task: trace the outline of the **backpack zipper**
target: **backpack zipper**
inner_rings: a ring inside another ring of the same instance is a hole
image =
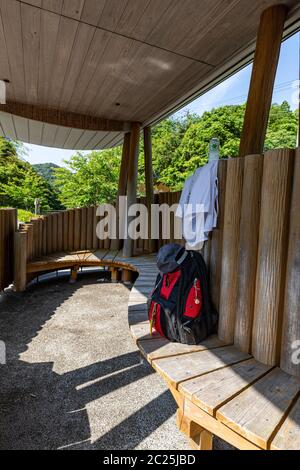
[[[197,280],[199,279],[195,278],[194,283],[195,296],[195,300],[194,301],[197,306],[198,304],[199,306],[200,302],[199,298],[198,293],[200,290],[201,289],[197,287]]]
[[[154,303],[154,304],[151,317],[150,324],[150,335],[152,338],[153,334],[153,326],[155,322],[155,319],[157,311],[157,303]]]

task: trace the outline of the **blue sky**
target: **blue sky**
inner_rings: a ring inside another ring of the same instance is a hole
[[[245,68],[216,87],[177,112],[177,115],[190,111],[201,115],[204,111],[208,111],[216,107],[227,105],[240,104],[246,102],[249,87],[252,65]],[[293,96],[295,96],[295,81],[299,80],[299,45],[300,35],[299,33],[286,40],[282,45],[280,57],[274,89],[273,102],[280,103],[285,100],[288,101],[293,109],[297,109],[297,102]],[[36,146],[26,144],[28,154],[26,158],[31,164],[51,162],[59,165],[63,165],[63,160],[69,158],[74,154],[74,150],[65,150]]]

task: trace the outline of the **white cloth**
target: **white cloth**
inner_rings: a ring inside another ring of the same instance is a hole
[[[203,167],[199,168],[190,178],[188,178],[183,189],[176,214],[177,217],[183,217],[183,234],[190,247],[196,249],[205,241],[208,239],[208,234],[217,226],[218,208],[218,160],[210,162]]]

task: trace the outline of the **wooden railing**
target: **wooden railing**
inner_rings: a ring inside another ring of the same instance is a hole
[[[14,252],[14,234],[16,230],[17,226],[17,211],[14,209],[0,209],[0,291],[9,286],[13,281],[13,274]]]

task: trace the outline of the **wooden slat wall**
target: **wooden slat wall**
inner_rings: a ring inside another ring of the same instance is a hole
[[[16,231],[17,219],[17,211],[14,209],[0,209],[0,291],[7,287],[12,283],[13,279],[14,248],[14,232]]]

